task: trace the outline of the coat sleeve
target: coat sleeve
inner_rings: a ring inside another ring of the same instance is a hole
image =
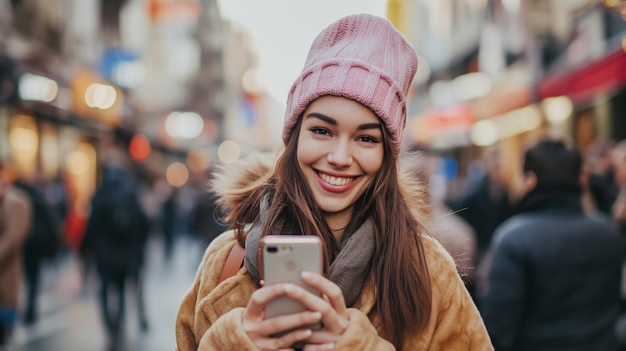
[[[228,350],[257,351],[256,347],[243,329],[242,323],[243,307],[236,307],[225,311],[224,313],[213,311],[203,303],[210,293],[212,298],[216,298],[214,289],[217,285],[222,268],[227,256],[235,241],[230,230],[214,240],[207,249],[193,284],[183,298],[179,308],[175,324],[177,351],[200,351]],[[221,306],[230,306],[234,304],[228,298],[241,298],[227,293],[229,289],[228,284],[232,287],[234,283],[227,280],[222,283],[226,286],[223,290],[223,298]]]
[[[10,190],[5,196],[4,202],[4,206],[0,206],[0,210],[4,211],[0,216],[2,219],[3,223],[0,227],[0,268],[13,262],[16,254],[21,250],[23,243],[27,236],[31,224],[32,212],[32,206],[30,200],[20,192]]]
[[[176,351],[186,351],[197,350],[198,346],[198,341],[195,335],[195,307],[200,283],[207,256],[206,252],[205,255],[199,268],[192,286],[185,294],[180,304],[175,323],[176,345],[177,343]]]
[[[381,351],[390,350],[395,350],[394,346],[386,340],[379,336],[367,316],[360,310],[353,308],[349,308],[350,325],[340,340],[336,345],[335,350],[338,351],[365,350],[377,350]]]
[[[478,351],[494,350],[484,323],[475,304],[457,271],[451,256],[443,248],[439,243],[435,243],[436,253],[429,261],[429,269],[431,277],[433,293],[433,303],[431,320],[432,336],[428,349],[434,351],[463,351],[467,350]]]
[[[247,351],[257,351],[259,350],[242,328],[242,320],[244,308],[241,307],[233,309],[221,316],[207,331],[202,337],[200,343],[198,350],[203,351],[236,350]]]
[[[200,342],[198,350],[204,351],[225,350],[257,351],[259,350],[245,332],[242,326],[242,319],[244,308],[236,308],[221,316],[213,326],[205,333]],[[395,350],[392,344],[378,336],[377,332],[370,322],[366,315],[357,309],[351,308],[349,311],[351,323],[340,341],[336,344],[335,351],[369,350],[386,351],[391,351]]]

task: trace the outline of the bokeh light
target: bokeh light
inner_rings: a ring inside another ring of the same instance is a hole
[[[59,87],[56,81],[45,77],[29,73],[25,73],[20,79],[18,88],[20,97],[23,100],[51,102],[58,96],[59,91]]]
[[[548,98],[544,99],[541,103],[542,108],[545,114],[547,120],[551,123],[560,123],[565,121],[572,115],[573,111],[573,104],[570,98],[566,96],[556,97]]]
[[[240,146],[235,142],[231,140],[227,140],[222,143],[218,148],[217,154],[220,161],[226,164],[234,163],[238,161],[240,157],[241,151]]]
[[[85,102],[89,107],[94,108],[105,110],[110,108],[116,103],[117,99],[117,91],[113,86],[105,84],[93,83],[86,89],[85,94]]]
[[[175,111],[168,115],[165,122],[165,129],[168,135],[175,138],[188,139],[193,139],[197,137],[202,133],[204,126],[204,122],[201,116],[194,112],[181,112]]]
[[[481,120],[472,126],[470,133],[470,139],[473,144],[479,146],[488,146],[493,144],[497,142],[499,138],[498,128],[494,122],[490,120]]]
[[[129,144],[129,152],[131,156],[134,159],[139,162],[145,160],[149,155],[151,151],[151,147],[150,142],[144,135],[140,134],[135,134],[132,138]]]
[[[189,172],[187,168],[183,163],[179,162],[173,162],[167,167],[166,172],[166,179],[169,184],[174,187],[181,187],[186,184],[189,178]]]

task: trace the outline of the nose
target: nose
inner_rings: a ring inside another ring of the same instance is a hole
[[[350,151],[349,142],[342,140],[335,143],[327,155],[327,161],[331,164],[337,167],[346,167],[350,165],[353,161],[352,155]]]

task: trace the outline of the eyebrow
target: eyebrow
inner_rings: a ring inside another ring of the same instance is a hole
[[[315,112],[314,112],[307,114],[306,118],[317,118],[321,120],[334,126],[338,125],[337,121],[333,118],[323,114]],[[357,130],[380,129],[381,129],[381,124],[379,123],[365,123],[367,124],[362,124],[357,127]]]

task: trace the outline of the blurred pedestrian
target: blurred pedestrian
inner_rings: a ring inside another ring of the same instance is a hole
[[[618,195],[612,205],[611,211],[613,219],[620,228],[622,235],[626,238],[626,140],[623,140],[617,144],[612,155],[615,173],[615,180],[618,190]]]
[[[126,299],[125,292],[127,282],[133,283],[136,289],[139,314],[139,322],[142,330],[147,330],[148,324],[144,303],[142,280],[142,269],[144,258],[146,242],[149,234],[149,220],[140,203],[135,184],[128,173],[120,164],[105,164],[103,168],[102,186],[97,190],[92,199],[91,210],[82,247],[82,252],[93,252],[100,279],[100,302],[103,318],[112,346],[116,346],[121,339],[124,319]]]
[[[406,97],[416,71],[418,61],[416,52],[387,19],[366,14],[343,17],[324,29],[314,40],[301,75],[296,79],[288,97],[283,134],[284,149],[274,162],[243,161],[221,171],[216,180],[234,230],[223,233],[209,247],[200,266],[194,283],[182,301],[176,321],[177,350],[181,351],[200,350],[286,350],[299,341],[305,343],[304,350],[492,350],[484,325],[457,271],[452,258],[438,242],[430,237],[417,213],[424,202],[414,177],[401,171],[398,164],[406,118]],[[323,244],[324,274],[302,274],[303,282],[322,293],[321,297],[295,285],[284,283],[263,287],[258,256],[260,241],[266,234],[318,235]],[[304,304],[310,311],[271,318],[264,317],[265,307],[270,301],[286,296]],[[233,255],[236,273],[219,282],[232,248],[243,253],[238,259]],[[312,330],[307,325],[321,323],[321,330]]]
[[[161,209],[161,229],[163,237],[164,255],[165,261],[169,262],[171,259],[173,254],[176,236],[178,231],[181,227],[180,218],[180,209],[178,203],[179,193],[180,191],[178,187],[171,187],[171,191],[163,203]]]
[[[476,250],[473,260],[473,267],[480,266],[495,230],[504,221],[511,215],[511,208],[509,196],[502,172],[498,151],[490,150],[485,154],[484,159],[475,162],[482,165],[483,169],[477,180],[470,182],[461,196],[446,200],[445,203],[453,212],[458,214],[461,218],[473,228],[476,240]],[[476,299],[475,280],[468,281],[468,288],[474,299]]]
[[[587,187],[589,191],[591,203],[589,207],[602,213],[610,216],[612,207],[619,191],[618,186],[615,180],[615,169],[613,159],[613,151],[615,144],[612,140],[602,139],[597,139],[590,145],[585,154],[585,167],[587,174]]]
[[[8,347],[13,326],[18,321],[18,302],[22,278],[22,247],[26,239],[31,226],[32,206],[27,195],[12,185],[9,180],[2,163],[0,161],[0,350],[4,351]]]
[[[626,238],[626,139],[619,142],[612,151],[612,159],[615,177],[615,183],[618,190],[618,194],[612,205],[611,212],[611,218],[618,227],[623,238]],[[620,319],[617,330],[618,336],[622,350],[626,350],[626,278],[622,282],[621,292],[622,302],[622,309]],[[623,277],[626,277],[626,258],[623,267]]]
[[[23,248],[24,267],[26,280],[26,308],[23,321],[25,325],[30,325],[36,322],[38,318],[38,297],[40,293],[41,275],[42,268],[45,261],[53,260],[61,247],[61,240],[59,232],[59,224],[51,206],[46,197],[43,188],[45,187],[43,178],[39,177],[35,177],[31,179],[19,179],[15,185],[25,192],[29,197],[33,207],[32,220],[32,224]]]
[[[581,175],[582,159],[578,152],[559,141],[540,140],[525,151],[522,171],[518,180],[516,214],[499,226],[495,233],[485,265],[479,268],[487,270],[487,282],[479,294],[480,309],[496,350],[539,351],[545,350],[558,351],[618,350],[615,329],[620,307],[620,285],[622,260],[624,256],[624,241],[605,216],[584,213],[581,202]]]
[[[68,215],[70,206],[69,191],[66,185],[63,175],[59,175],[47,184],[44,190],[45,195],[49,204],[50,204],[55,223],[58,228],[62,238],[67,237],[64,235],[66,228],[66,219]]]

